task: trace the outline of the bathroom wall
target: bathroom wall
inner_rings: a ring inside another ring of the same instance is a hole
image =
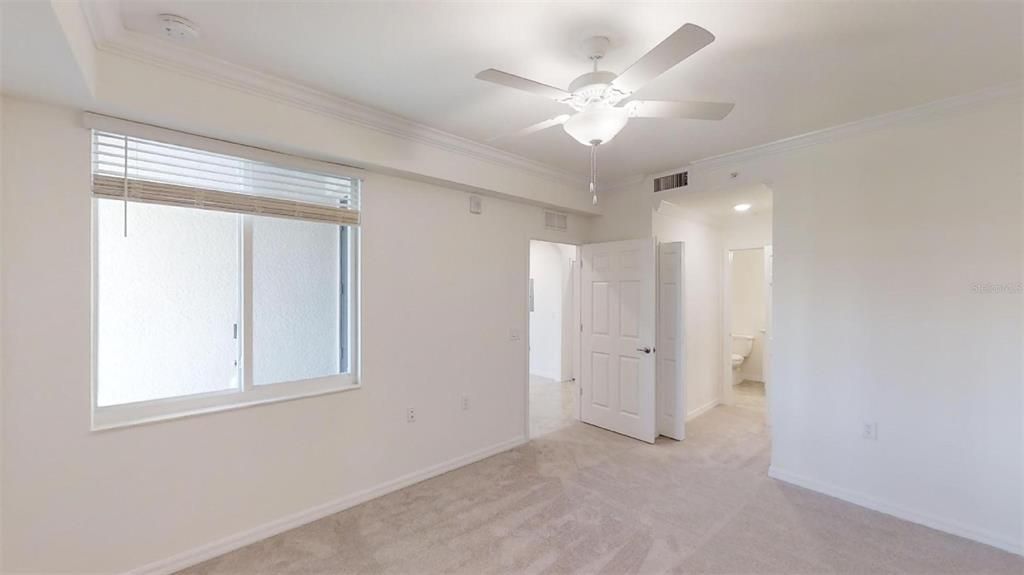
[[[731,303],[730,310],[732,334],[751,335],[755,337],[751,353],[741,366],[740,371],[743,380],[764,381],[763,372],[763,355],[767,308],[766,302],[764,263],[764,249],[743,249],[731,251]]]

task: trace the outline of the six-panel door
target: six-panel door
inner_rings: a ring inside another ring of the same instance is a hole
[[[655,249],[653,239],[645,239],[584,245],[582,249],[582,346],[581,417],[584,422],[652,443],[655,437]]]

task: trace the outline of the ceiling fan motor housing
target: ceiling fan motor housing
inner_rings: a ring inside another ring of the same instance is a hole
[[[581,75],[571,82],[569,86],[569,91],[574,94],[579,91],[587,90],[593,88],[598,88],[603,89],[609,86],[613,80],[618,76],[614,73],[609,71],[595,71]]]
[[[613,105],[627,95],[613,86],[612,83],[617,75],[608,71],[595,71],[578,76],[570,85],[568,90],[573,94],[567,103],[577,111],[581,111],[590,105],[596,103],[608,105]]]

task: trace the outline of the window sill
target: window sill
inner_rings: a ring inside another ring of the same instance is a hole
[[[263,385],[246,390],[228,390],[186,397],[163,399],[136,403],[94,408],[92,414],[91,431],[103,431],[227,411],[272,403],[282,402],[360,389],[362,384],[350,373],[320,378]]]

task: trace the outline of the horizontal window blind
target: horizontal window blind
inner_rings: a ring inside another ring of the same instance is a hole
[[[359,225],[359,180],[355,178],[284,167],[265,162],[98,130],[93,130],[92,189],[95,197],[324,222],[346,225]]]

